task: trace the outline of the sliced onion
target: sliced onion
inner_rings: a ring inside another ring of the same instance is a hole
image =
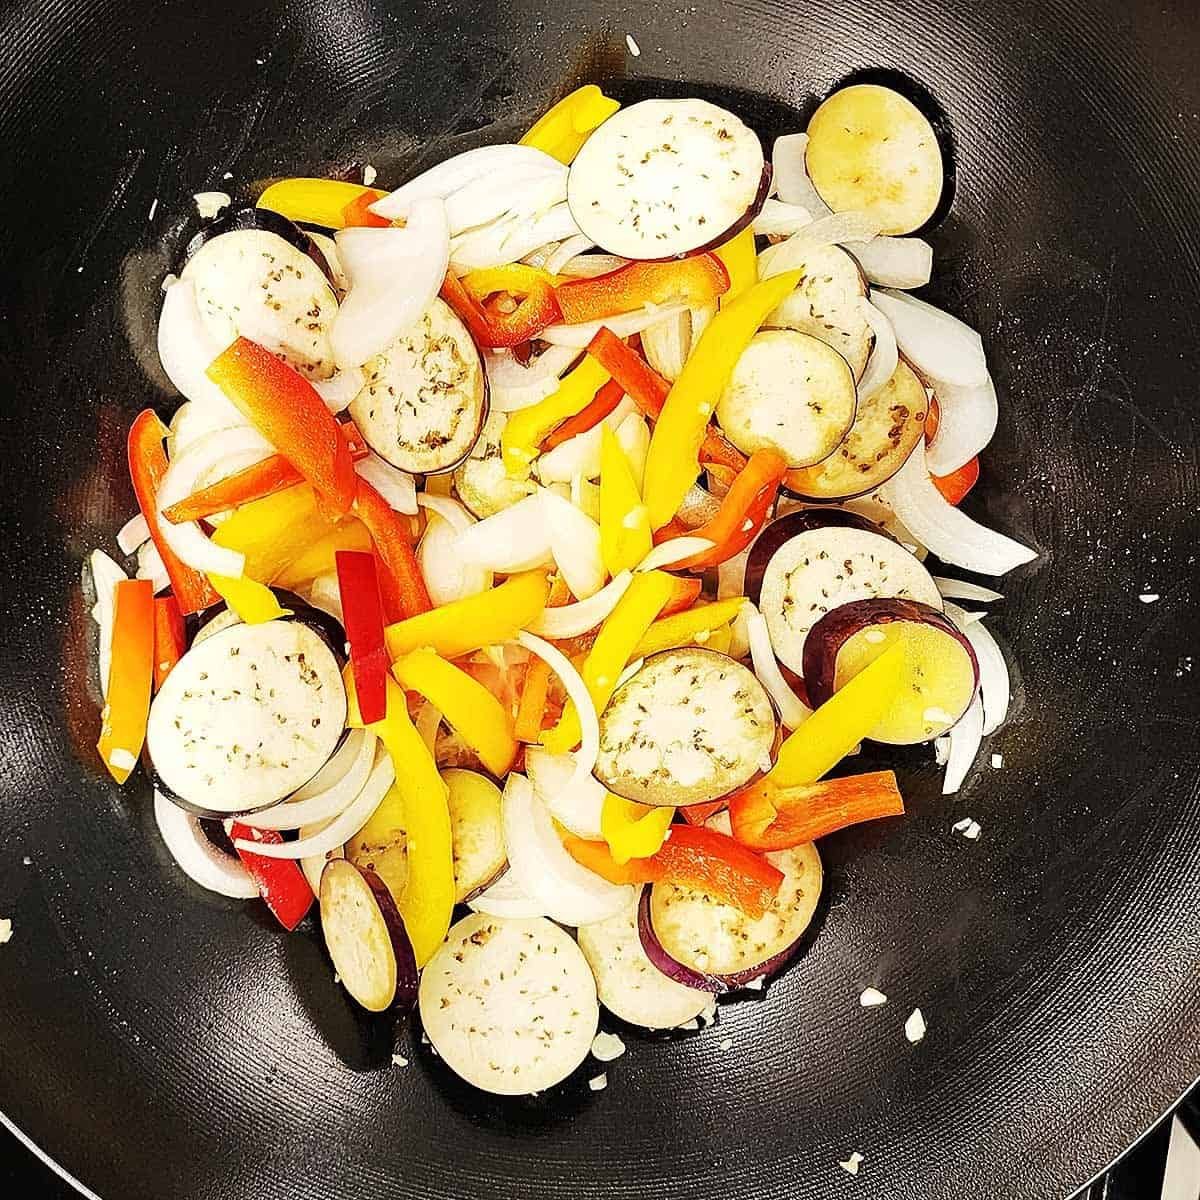
[[[899,472],[879,488],[880,495],[916,539],[945,562],[982,574],[996,576],[1037,558],[1037,553],[1011,538],[978,524],[960,510],[949,504],[931,481],[926,464],[923,443],[919,442]]]
[[[235,839],[234,844],[236,848],[267,857],[286,859],[298,859],[323,855],[346,842],[366,824],[394,782],[395,774],[392,759],[381,745],[376,748],[376,758],[364,787],[351,803],[321,831],[310,836],[293,841],[274,844],[258,842],[250,839]],[[245,823],[253,828],[251,817],[245,819]]]
[[[666,319],[656,322],[642,331],[642,347],[649,365],[667,380],[672,381],[678,378],[690,350],[692,340],[690,311],[684,310]]]
[[[150,540],[138,547],[135,579],[149,580],[156,595],[166,590],[170,585],[170,580],[157,546]]]
[[[563,241],[546,260],[544,266],[549,273],[557,275],[567,263],[578,256],[593,248],[594,244],[585,234],[579,234]]]
[[[967,711],[949,732],[949,747],[942,789],[942,795],[954,794],[959,790],[978,756],[983,734],[983,702],[977,694]]]
[[[632,581],[632,574],[628,571],[622,571],[605,586],[587,599],[574,604],[546,608],[530,625],[531,632],[550,639],[559,640],[579,636],[593,629],[609,616]]]
[[[207,890],[233,899],[251,899],[259,896],[259,888],[239,860],[217,848],[205,834],[197,817],[181,809],[156,790],[154,800],[155,820],[164,843],[178,865],[190,879]]]
[[[1007,716],[1011,698],[1011,680],[1006,660],[994,638],[977,615],[966,613],[956,605],[947,602],[945,611],[954,620],[975,651],[979,672],[979,693],[983,708],[982,734],[987,735],[993,733],[1002,725]]]
[[[851,241],[844,243],[844,248],[855,257],[869,282],[874,285],[905,290],[922,287],[930,281],[932,274],[933,252],[930,244],[920,238],[880,236],[870,241]]]
[[[511,870],[507,870],[484,891],[467,903],[470,909],[493,917],[518,919],[546,916],[541,904],[527,895],[517,882]]]
[[[550,814],[525,776],[514,773],[507,778],[502,801],[502,818],[505,844],[513,880],[524,893],[541,905],[548,916],[561,923],[575,927],[605,920],[627,909],[634,903],[634,890],[630,886],[612,884],[577,863],[566,850],[554,828]]]
[[[366,730],[351,730],[339,751],[329,760],[315,778],[282,803],[254,814],[247,822],[260,829],[298,829],[302,826],[329,821],[347,808],[365,787],[374,762],[377,739],[375,734]]]
[[[582,254],[566,263],[560,269],[558,274],[570,277],[593,278],[613,272],[628,264],[630,260],[622,257],[605,253],[597,254]]]
[[[779,667],[770,638],[766,620],[755,606],[747,602],[746,622],[749,645],[755,674],[775,704],[783,724],[790,729],[796,729],[812,712],[788,684]]]
[[[584,602],[603,588],[606,572],[601,552],[600,526],[569,501],[544,489],[539,495],[553,559],[572,594]]]
[[[343,370],[359,367],[388,348],[394,340],[423,314],[437,296],[445,276],[449,255],[449,234],[444,205],[438,198],[414,200],[405,227],[354,227],[337,231],[336,242],[351,286],[337,312],[329,332],[336,363]]]
[[[860,403],[876,394],[892,377],[899,361],[897,344],[891,323],[885,315],[865,298],[861,298],[859,304],[860,311],[874,332],[874,344],[868,361],[858,386],[858,399]]]
[[[806,207],[768,198],[753,222],[753,232],[759,236],[791,236],[813,223],[814,217]]]
[[[416,718],[414,724],[417,731],[425,744],[431,755],[435,755],[438,731],[442,721],[442,714],[431,701],[426,700]]]
[[[635,569],[638,573],[667,567],[693,556],[711,550],[715,544],[709,539],[693,536],[680,536],[658,544],[651,549]]]
[[[344,626],[345,620],[341,601],[340,588],[335,570],[331,571],[314,578],[307,589],[307,600],[314,607],[332,616]]]
[[[416,500],[418,506],[436,514],[448,523],[455,532],[462,532],[477,521],[460,502],[448,496],[443,496],[428,492],[422,492],[417,495]]]
[[[506,175],[502,186],[498,187],[495,179],[487,176],[476,179],[453,192],[444,200],[451,235],[455,236],[480,228],[514,213],[524,215],[542,212],[566,199],[567,167],[547,155],[543,160],[532,161]]]
[[[934,581],[943,597],[968,600],[985,603],[1003,600],[1003,595],[994,590],[972,582],[945,577],[933,576]]]
[[[670,316],[686,311],[686,305],[669,305],[661,307],[649,307],[600,320],[574,324],[561,324],[548,327],[539,335],[541,339],[553,345],[585,348],[601,328],[607,328],[619,338],[627,338]]]
[[[547,242],[576,236],[579,232],[567,204],[562,202],[539,214],[510,216],[454,238],[450,248],[450,261],[456,271],[463,272],[510,264],[517,261],[531,250]]]
[[[705,305],[696,306],[690,309],[691,319],[691,332],[692,346],[694,347],[701,337],[704,331],[718,313],[718,305],[715,301]]]
[[[88,560],[95,599],[92,614],[98,626],[98,665],[101,693],[107,700],[112,651],[112,642],[115,612],[116,585],[128,578],[123,569],[109,556],[100,549],[92,550]]]
[[[501,412],[512,412],[539,402],[557,390],[562,375],[578,357],[578,350],[570,347],[550,347],[527,366],[521,365],[509,351],[484,351],[485,369],[489,384],[489,398],[491,406]]]
[[[588,840],[603,840],[601,822],[606,790],[593,776],[580,777],[576,769],[578,757],[572,753],[554,754],[537,745],[526,748],[526,774],[537,795],[558,823],[575,835]]]
[[[988,378],[986,359],[979,334],[964,323],[947,313],[903,292],[873,288],[871,298],[892,323],[899,349],[922,376],[963,387],[974,387],[984,385]]]
[[[545,517],[544,503],[537,493],[523,499],[498,513],[479,521],[457,535],[458,549],[463,561],[476,567],[504,573],[512,573],[549,565],[553,560],[549,531]]]
[[[779,199],[788,204],[804,208],[815,218],[828,215],[831,211],[820,196],[807,173],[806,156],[808,136],[805,132],[778,137],[774,144],[772,154],[773,179]]]
[[[312,380],[312,385],[331,412],[336,415],[344,411],[363,388],[366,382],[365,375],[358,366],[339,370],[328,380]]]
[[[961,387],[933,380],[932,385],[939,407],[939,421],[935,435],[926,452],[929,470],[936,475],[949,475],[961,468],[990,443],[998,424],[998,402],[993,382],[989,374],[984,383],[974,387]]]
[[[543,454],[536,461],[537,476],[546,484],[565,482],[570,483],[577,477],[592,479],[599,476],[603,425],[614,429],[631,413],[637,410],[629,396],[623,396],[616,409],[598,425],[569,439]]]
[[[433,604],[440,605],[481,593],[492,586],[493,576],[489,569],[473,566],[462,559],[458,544],[459,532],[470,527],[475,522],[457,502],[449,498],[422,494],[416,498],[431,514],[417,551],[418,562]]]
[[[599,721],[595,706],[587,687],[577,670],[561,651],[541,638],[527,631],[520,631],[517,642],[546,662],[559,677],[568,696],[575,706],[581,729],[581,744],[576,753],[576,776],[572,786],[580,786],[585,777],[590,777],[595,765],[599,750]]]
[[[373,486],[393,510],[408,515],[415,515],[417,511],[416,486],[413,476],[393,466],[369,449],[367,455],[355,463],[355,473]]]
[[[786,241],[770,247],[759,256],[760,277],[765,279],[802,266],[815,247],[840,244],[849,241],[868,241],[877,235],[880,227],[877,219],[862,212],[835,213],[812,220],[801,220],[808,215],[805,210],[770,201],[779,206],[768,221],[779,228],[759,230],[759,219],[755,223],[755,233],[791,234]]]
[[[334,239],[326,234],[310,229],[307,233],[323,256],[328,270],[329,278],[339,303],[350,286]]]
[[[337,847],[320,855],[304,857],[300,861],[300,866],[315,895],[319,895],[321,876],[330,859],[345,858],[343,847]],[[313,823],[302,827],[299,831],[299,837],[310,837],[323,831],[335,818],[326,821]]]
[[[150,533],[148,525],[143,514],[139,512],[126,523],[117,534],[116,542],[121,552],[126,555],[131,555],[143,544],[150,539]]]
[[[166,290],[157,333],[158,354],[165,372],[179,392],[195,405],[212,427],[230,427],[247,424],[246,419],[220,388],[206,374],[207,367],[227,347],[212,336],[200,313],[193,282],[189,280],[177,280]]]
[[[616,440],[624,453],[631,469],[636,486],[640,492],[642,488],[651,437],[649,426],[640,412],[632,412],[623,417],[614,429]]]

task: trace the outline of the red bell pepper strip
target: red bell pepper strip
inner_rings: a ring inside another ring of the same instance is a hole
[[[162,443],[168,431],[152,409],[144,409],[135,419],[130,429],[127,446],[129,472],[138,504],[170,580],[172,591],[184,616],[199,611],[217,602],[219,597],[206,576],[183,563],[174,553],[162,537],[157,502],[157,495],[167,468],[167,459]]]
[[[124,784],[136,765],[145,737],[151,694],[154,646],[154,618],[153,587],[149,580],[126,580],[116,584],[111,661],[100,735],[97,747],[105,766],[118,784]]]
[[[658,262],[636,261],[594,278],[571,280],[558,286],[556,294],[563,321],[570,324],[577,324],[630,312],[647,304],[664,305],[674,304],[701,305],[709,303],[730,289],[730,278],[724,264],[713,254],[699,254],[680,260]]]
[[[378,201],[384,194],[372,189],[364,188],[362,192],[344,205],[341,211],[342,223],[344,228],[359,227],[388,228],[393,224],[390,220],[370,211],[370,206]]]
[[[293,931],[309,910],[315,899],[313,891],[296,860],[265,857],[237,848],[237,853],[247,871],[258,885],[261,897],[274,916],[287,931]],[[234,844],[240,839],[269,844],[282,844],[283,838],[278,831],[256,829],[236,820],[229,831]]]
[[[668,839],[654,855],[617,864],[606,843],[589,841],[569,835],[563,839],[568,852],[582,865],[612,882],[620,884],[668,881],[705,891],[718,900],[736,906],[752,917],[761,917],[770,905],[783,880],[783,874],[765,859],[725,834],[709,828],[689,825],[672,825]]]
[[[698,577],[693,578],[677,577],[674,584],[674,588],[670,598],[659,614],[659,620],[690,609],[700,595],[702,582]]]
[[[682,807],[677,810],[687,823],[697,826],[703,826],[712,817],[726,808],[726,801],[722,799],[710,802]]]
[[[356,477],[349,447],[335,419],[315,389],[305,378],[265,348],[241,336],[208,366],[207,374],[250,421],[308,481],[330,515],[336,517],[348,512],[354,500]]]
[[[587,346],[587,352],[603,366],[645,416],[652,420],[658,420],[671,385],[650,368],[644,360],[607,328],[602,327]],[[701,444],[700,459],[707,464],[715,464],[732,472],[740,471],[746,464],[747,459],[710,425]]]
[[[433,607],[414,552],[412,532],[407,518],[395,512],[374,487],[364,480],[359,478],[353,511],[370,533],[379,565],[379,586],[388,623],[394,623],[428,611]]]
[[[733,836],[744,845],[759,851],[777,851],[807,843],[851,825],[883,817],[904,815],[904,803],[893,771],[883,771],[784,788],[764,776],[729,798],[729,814]]]
[[[786,473],[788,464],[785,459],[774,450],[765,449],[756,451],[724,497],[715,516],[703,525],[692,531],[693,535],[713,541],[714,547],[675,564],[675,569],[702,570],[728,560],[746,548],[761,529],[775,500],[780,482]]]
[[[154,598],[153,681],[154,692],[158,691],[170,671],[183,655],[186,645],[184,622],[177,602],[172,595]]]
[[[386,714],[386,687],[390,661],[385,642],[383,613],[376,562],[372,553],[337,551],[335,560],[345,628],[350,647],[351,665],[363,723],[370,724],[383,719]]]
[[[200,520],[270,495],[302,482],[302,475],[283,455],[275,454],[201,489],[163,510],[163,516],[172,523]],[[338,426],[349,445],[352,459],[357,460],[366,456],[368,449],[356,427],[350,422],[342,422]]]
[[[610,380],[599,389],[594,398],[583,410],[564,421],[543,439],[540,448],[543,453],[553,449],[564,442],[593,428],[613,412],[619,406],[624,394],[624,389],[614,380]]]
[[[931,475],[931,481],[949,504],[957,506],[974,487],[980,476],[980,463],[977,455],[956,471],[946,476]]]
[[[560,315],[554,288],[544,280],[532,279],[525,285],[529,289],[521,298],[514,311],[508,314],[488,310],[468,292],[459,279],[448,272],[441,290],[442,298],[467,326],[477,345],[487,348],[513,347],[527,342],[549,326],[558,322]]]

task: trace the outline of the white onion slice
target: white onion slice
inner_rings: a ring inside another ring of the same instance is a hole
[[[949,504],[932,482],[927,468],[923,443],[919,442],[899,472],[879,488],[880,496],[917,540],[945,562],[982,574],[998,576],[1037,558],[1037,553],[1011,538],[978,524],[960,510]]]
[[[261,829],[291,830],[306,825],[328,821],[342,812],[361,792],[365,786],[374,762],[377,736],[368,730],[351,730],[341,748],[325,765],[315,778],[283,802],[269,809],[255,813],[245,822]]]
[[[967,638],[975,652],[978,664],[980,681],[979,691],[983,706],[982,734],[987,735],[998,729],[1007,717],[1011,699],[1011,683],[1007,663],[997,643],[978,615],[966,613],[956,605],[947,602],[945,609]]]
[[[314,578],[308,587],[306,599],[314,607],[334,617],[340,623],[344,625],[345,621],[336,571],[331,571]]]
[[[157,333],[157,346],[160,360],[168,377],[181,394],[203,411],[206,421],[213,427],[230,427],[247,424],[246,419],[220,388],[206,374],[207,367],[226,347],[212,337],[201,316],[193,282],[189,280],[177,280],[166,290]]]
[[[483,176],[449,194],[444,201],[451,235],[455,236],[480,228],[514,213],[527,215],[541,212],[566,199],[567,167],[547,155],[544,160],[530,162],[506,175],[501,187],[493,177]]]
[[[691,315],[687,309],[666,319],[656,322],[642,331],[642,347],[648,363],[652,368],[669,381],[677,379],[682,370],[691,347]]]
[[[965,387],[974,387],[984,385],[988,378],[986,359],[979,334],[957,318],[906,293],[884,289],[872,289],[871,299],[892,322],[899,349],[923,377]]]
[[[622,257],[605,253],[597,254],[582,254],[566,263],[560,269],[558,274],[570,277],[593,278],[615,271],[628,264],[630,260]]]
[[[575,835],[590,840],[604,840],[601,825],[606,789],[591,775],[581,779],[576,769],[577,759],[573,753],[554,754],[537,745],[526,748],[526,774],[536,794],[559,824]]]
[[[773,648],[765,619],[755,606],[747,602],[744,608],[749,645],[755,674],[775,704],[783,724],[790,729],[795,729],[813,712],[792,689],[780,670]]]
[[[552,345],[585,348],[602,327],[607,328],[619,338],[627,338],[666,318],[686,311],[686,305],[669,305],[660,307],[650,307],[598,320],[576,324],[561,324],[548,327],[538,337]]]
[[[431,756],[436,754],[437,735],[442,721],[442,714],[431,701],[425,700],[414,722],[415,727]]]
[[[653,547],[635,568],[638,573],[667,567],[698,554],[711,550],[715,544],[709,539],[686,535],[667,540]]]
[[[502,799],[502,819],[505,844],[513,880],[525,894],[542,905],[547,915],[558,922],[575,927],[608,919],[632,905],[634,896],[633,887],[612,884],[577,863],[566,850],[556,832],[549,812],[525,776],[514,773],[508,776]]]
[[[336,242],[351,286],[337,312],[329,332],[336,363],[343,370],[358,367],[388,348],[396,337],[420,317],[437,296],[445,276],[449,255],[449,232],[442,200],[431,198],[413,202],[406,227],[354,227],[337,231]]]
[[[300,866],[315,895],[319,895],[320,887],[320,879],[326,866],[331,859],[345,857],[343,847],[337,847],[320,855],[306,856],[300,860]],[[299,831],[299,837],[310,837],[323,831],[335,817],[326,821],[313,823],[303,826]]]
[[[458,545],[458,533],[474,524],[474,520],[453,499],[422,494],[416,500],[431,513],[417,551],[418,564],[433,603],[438,606],[481,593],[492,586],[493,576],[490,570],[473,566],[462,560]]]
[[[753,232],[759,236],[791,236],[813,223],[814,217],[805,207],[775,199],[767,199],[753,222]]]
[[[109,556],[100,549],[92,550],[88,560],[95,599],[92,614],[98,626],[98,668],[101,693],[107,699],[111,663],[115,608],[116,585],[128,578],[124,570]]]
[[[942,790],[943,795],[954,794],[959,790],[978,755],[983,735],[983,703],[977,694],[967,711],[949,732],[949,747]]]
[[[197,817],[183,810],[156,791],[154,798],[154,813],[157,826],[164,843],[178,865],[190,879],[207,890],[233,899],[251,899],[259,896],[259,888],[239,861],[212,844],[204,832]]]
[[[354,463],[355,473],[374,487],[393,510],[408,515],[415,515],[417,511],[416,485],[412,476],[389,463],[369,449],[367,455]]]
[[[134,578],[151,581],[155,596],[170,587],[170,580],[157,546],[151,541],[146,541],[137,550],[137,567]]]
[[[366,382],[365,375],[358,366],[339,370],[329,380],[311,380],[313,386],[331,412],[336,415],[344,411],[363,388]]]
[[[544,490],[539,494],[553,558],[571,593],[581,601],[585,601],[599,592],[604,584],[606,573],[601,552],[601,537],[599,525],[569,501],[552,492]]]
[[[544,212],[532,215],[516,214],[456,237],[450,246],[450,261],[455,271],[464,272],[514,263],[530,251],[547,242],[576,236],[579,232],[567,204],[563,202],[554,205]]]
[[[603,421],[592,428],[571,438],[539,456],[536,465],[537,475],[544,484],[571,483],[577,477],[590,480],[598,477],[600,472],[601,452],[604,424],[614,429],[630,414],[638,411],[629,396],[623,396],[617,407]]]
[[[547,258],[543,268],[550,273],[556,275],[560,273],[563,267],[573,259],[593,248],[594,242],[584,234],[578,234],[563,241]]]
[[[576,753],[576,775],[572,786],[580,786],[585,777],[590,777],[598,755],[600,734],[598,715],[587,687],[578,671],[562,652],[538,636],[523,630],[518,635],[517,642],[546,662],[559,677],[569,698],[575,705],[581,729],[581,744]]]
[[[814,219],[828,215],[831,211],[820,196],[807,173],[806,156],[808,136],[805,132],[777,137],[772,152],[773,180],[779,199],[785,203],[806,209]]]
[[[150,533],[148,525],[142,513],[138,512],[134,517],[130,518],[117,534],[116,542],[121,552],[126,555],[131,555],[143,544],[150,539]]]
[[[605,586],[588,598],[573,604],[546,608],[530,625],[531,632],[544,637],[557,640],[579,636],[597,626],[608,617],[632,581],[632,574],[628,571],[622,571]]]
[[[491,407],[500,412],[513,412],[537,403],[557,390],[562,376],[578,357],[578,349],[570,347],[550,347],[527,366],[521,365],[509,351],[484,350],[484,362],[489,385],[489,399]]]
[[[985,603],[1003,600],[1003,594],[973,582],[937,576],[933,576],[933,580],[942,596],[947,598],[962,599]]]
[[[511,870],[506,870],[498,880],[467,905],[471,910],[495,917],[517,919],[538,917],[546,915],[541,904],[527,895],[517,882]]]
[[[896,369],[899,360],[897,343],[891,323],[885,315],[865,298],[860,298],[859,305],[860,311],[871,327],[875,338],[872,350],[862,377],[858,385],[858,399],[860,403],[874,395],[890,380]]]
[[[871,285],[906,290],[921,287],[928,283],[932,277],[933,254],[932,246],[921,238],[880,236],[870,241],[849,241],[843,244],[845,249],[855,257]]]
[[[948,383],[932,381],[932,388],[939,405],[939,421],[936,432],[926,451],[928,467],[932,473],[939,476],[952,474],[967,463],[988,445],[994,435],[998,421],[998,401],[990,373],[982,384],[974,387],[961,387]]]
[[[504,573],[512,573],[550,565],[553,557],[543,501],[537,493],[523,499],[498,513],[479,521],[457,535],[458,551],[464,561],[476,567]]]
[[[791,234],[786,241],[770,248],[759,256],[760,278],[767,278],[802,266],[814,247],[839,244],[849,241],[869,241],[878,234],[880,226],[876,218],[860,212],[835,213],[812,220],[802,220],[809,215],[803,209],[768,201],[768,205],[775,204],[780,206],[770,211],[773,215],[760,219],[779,228],[759,229],[759,220],[755,222],[755,233]]]
[[[383,747],[378,745],[375,760],[364,787],[350,804],[320,832],[294,841],[277,844],[263,843],[248,839],[235,839],[234,844],[238,849],[267,857],[285,859],[298,859],[322,855],[340,846],[356,834],[368,821],[394,782],[395,772],[391,758]],[[252,828],[253,816],[243,818],[243,823]]]

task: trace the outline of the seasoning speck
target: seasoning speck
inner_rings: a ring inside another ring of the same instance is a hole
[[[993,753],[990,757],[990,764],[993,769],[1001,769],[1003,766],[1003,755],[999,753]]]
[[[1145,604],[1151,604],[1156,602],[1160,599],[1160,595],[1156,593],[1144,593],[1139,595],[1139,600]]]
[[[718,1047],[721,1051],[726,1052],[732,1048],[733,1042],[732,1038],[727,1037],[720,1042]]]
[[[397,1067],[402,1068],[409,1065],[409,1060],[403,1056],[395,1052],[391,1057],[392,1064]]]

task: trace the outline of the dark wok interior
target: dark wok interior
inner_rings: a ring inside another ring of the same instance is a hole
[[[317,0],[249,6],[145,0],[10,1],[1,12],[7,50],[0,64],[0,399],[0,517],[8,576],[0,597],[0,905],[15,929],[0,958],[0,1111],[104,1198],[214,1198],[706,1196],[911,1198],[1064,1197],[1101,1169],[1200,1075],[1200,698],[1196,654],[1200,216],[1200,33],[1190,1],[1025,0],[675,6]],[[173,403],[153,349],[159,282],[194,229],[191,193],[219,186],[250,199],[270,177],[375,167],[386,185],[461,148],[512,137],[571,85],[601,81],[624,97],[685,90],[724,100],[768,138],[798,127],[832,85],[866,68],[904,72],[938,99],[953,132],[957,185],[952,209],[932,235],[938,266],[930,296],[981,329],[1001,396],[1001,425],[968,510],[1041,548],[1042,560],[1007,580],[996,626],[1020,674],[1016,715],[995,741],[1004,770],[983,769],[956,802],[942,798],[929,753],[912,753],[904,780],[910,817],[826,840],[828,911],[807,955],[758,1002],[723,1008],[719,1028],[666,1043],[633,1036],[600,1094],[582,1080],[529,1102],[499,1102],[457,1086],[410,1028],[354,1014],[312,930],[284,938],[255,907],[219,900],[188,885],[156,839],[146,783],[115,789],[93,756],[97,717],[78,561],[134,511],[123,463],[126,426],[139,407]],[[903,1018],[920,1004],[930,1028],[921,1046],[904,1041]],[[950,835],[950,823],[968,813],[984,826],[977,844]],[[883,987],[892,1003],[865,1013],[856,998],[867,983]],[[867,1157],[855,1183],[836,1164],[854,1149]]]

